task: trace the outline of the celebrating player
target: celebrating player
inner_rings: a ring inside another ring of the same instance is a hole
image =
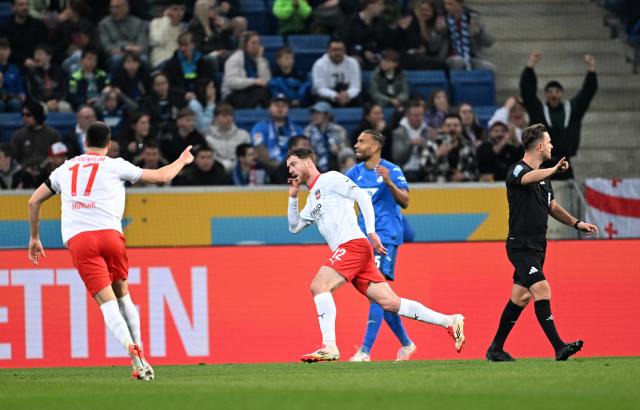
[[[357,290],[387,311],[427,323],[439,325],[447,329],[454,340],[456,350],[460,352],[465,341],[463,332],[464,318],[461,314],[445,315],[434,311],[415,301],[399,297],[393,291],[375,265],[372,247],[379,254],[386,255],[387,251],[375,231],[374,212],[370,196],[347,177],[334,171],[321,174],[315,165],[313,151],[306,149],[298,149],[288,153],[287,164],[290,175],[288,214],[289,231],[296,234],[312,223],[316,223],[320,232],[324,237],[333,253],[325,265],[320,268],[310,285],[317,311],[322,338],[322,345],[317,351],[301,356],[303,362],[331,361],[338,360],[340,356],[336,343],[335,327],[336,307],[331,293],[348,281],[353,283]],[[307,202],[302,211],[298,212],[298,193],[301,184],[305,184],[310,190]],[[363,215],[367,236],[359,229],[354,208],[355,200]]]
[[[565,224],[590,235],[599,231],[595,225],[583,222],[572,216],[556,202],[550,180],[551,175],[564,172],[570,167],[564,156],[553,168],[539,169],[542,162],[550,160],[553,146],[548,132],[543,124],[536,124],[526,128],[523,132],[522,138],[525,151],[524,158],[509,168],[506,180],[509,209],[509,231],[506,247],[508,257],[515,269],[511,297],[503,311],[495,337],[486,354],[487,359],[491,361],[515,361],[513,357],[504,350],[504,344],[508,335],[522,311],[533,296],[536,316],[541,327],[554,348],[556,360],[563,361],[582,349],[583,341],[579,340],[569,343],[564,343],[557,332],[550,306],[551,290],[543,272],[546,248],[546,236],[548,215]]]
[[[62,205],[61,226],[63,241],[70,251],[73,262],[88,290],[100,307],[107,326],[131,357],[133,370],[132,375],[133,379],[150,380],[154,378],[154,371],[144,358],[141,339],[139,314],[129,295],[127,286],[128,264],[121,224],[125,203],[124,181],[134,183],[139,180],[148,183],[165,183],[173,179],[184,166],[192,162],[191,146],[187,147],[176,161],[171,164],[156,170],[142,169],[120,158],[114,159],[105,156],[110,148],[111,135],[109,127],[101,122],[94,122],[87,127],[85,139],[86,153],[69,160],[52,172],[48,180],[33,192],[28,204],[30,227],[29,258],[35,265],[46,256],[39,237],[39,214],[41,205],[55,194],[60,193]]]
[[[385,141],[384,136],[375,130],[365,130],[358,137],[355,146],[356,158],[361,162],[349,170],[346,175],[371,196],[375,215],[375,229],[381,240],[383,246],[387,251],[386,255],[374,251],[374,262],[387,281],[394,281],[394,270],[398,247],[403,241],[403,222],[399,207],[406,208],[409,203],[408,184],[401,169],[396,165],[388,161],[381,159],[381,151]],[[398,314],[393,312],[385,312],[376,302],[371,302],[364,341],[358,350],[349,360],[355,362],[370,361],[370,351],[377,337],[383,318],[400,342],[402,347],[398,350],[396,361],[408,360],[417,347],[409,338]],[[359,214],[358,220],[361,230],[366,231],[363,215]]]

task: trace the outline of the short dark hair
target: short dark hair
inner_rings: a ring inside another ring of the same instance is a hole
[[[541,123],[538,123],[527,127],[523,130],[522,137],[522,141],[525,151],[527,151],[534,147],[539,140],[544,137],[544,134],[548,132],[547,128]]]
[[[303,148],[293,150],[289,150],[287,155],[287,159],[292,156],[295,156],[301,159],[305,159],[310,158],[315,162],[315,155],[314,153],[311,149]]]
[[[449,113],[445,115],[443,123],[444,122],[450,118],[455,118],[459,120],[462,124],[462,120],[459,114],[455,113]]]
[[[93,55],[97,58],[99,55],[99,53],[97,49],[93,47],[89,46],[87,46],[82,50],[81,59],[83,59],[88,55]]]
[[[109,127],[104,122],[97,121],[93,122],[87,127],[85,137],[87,146],[97,148],[106,148],[111,138],[111,131]]]
[[[194,156],[196,156],[202,152],[213,152],[213,149],[206,143],[198,145],[197,145],[193,148],[194,154]]]
[[[245,156],[248,149],[253,148],[253,145],[252,145],[248,143],[240,143],[236,148],[235,153],[237,158]]]
[[[345,45],[345,41],[342,38],[338,37],[332,37],[328,40],[327,45],[327,49],[330,48],[332,43],[339,43],[343,45]]]
[[[144,143],[142,150],[149,148],[150,149],[159,149],[160,147],[158,141],[152,138],[147,138]]]
[[[400,55],[397,50],[391,49],[384,49],[381,54],[382,60],[393,61],[391,62],[399,63],[400,61]]]
[[[298,135],[290,138],[288,142],[288,147],[291,152],[291,147],[292,147],[298,143],[299,141],[303,139],[309,141],[310,143],[310,139],[305,135]]]
[[[284,46],[277,50],[276,59],[280,59],[283,55],[292,55],[294,54],[292,49],[291,48],[287,46]]]
[[[216,105],[216,107],[214,111],[214,116],[222,115],[226,114],[227,115],[234,116],[234,109],[232,105],[228,103],[221,103],[223,104]]]
[[[384,146],[386,139],[384,135],[378,131],[373,129],[367,129],[360,132],[366,134],[371,135],[375,142],[376,142],[382,147]]]
[[[3,154],[7,157],[12,157],[12,153],[11,146],[7,143],[0,143],[0,152],[5,153]]]
[[[195,117],[195,112],[191,110],[191,109],[187,107],[183,107],[178,111],[176,119],[179,119],[187,117]]]
[[[11,45],[9,39],[6,37],[0,37],[0,48],[11,48]]]
[[[41,43],[42,44],[38,44],[34,49],[34,54],[35,52],[36,51],[41,50],[43,51],[50,56],[53,54],[53,50],[52,47],[47,44]]]

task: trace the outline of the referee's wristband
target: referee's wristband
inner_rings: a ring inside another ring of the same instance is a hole
[[[573,226],[575,230],[576,229],[577,231],[578,227],[578,224],[582,222],[582,221],[578,219],[574,224]]]

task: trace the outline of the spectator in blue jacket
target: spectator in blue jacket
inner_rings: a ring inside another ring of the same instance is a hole
[[[26,93],[22,77],[17,66],[9,62],[9,58],[11,54],[11,46],[7,38],[1,37],[0,40],[0,112],[16,112],[20,110],[22,105],[26,98]]]
[[[270,118],[256,123],[251,130],[251,142],[256,148],[258,156],[258,160],[262,165],[271,170],[276,169],[285,158],[288,150],[289,141],[292,137],[303,134],[303,129],[299,126],[288,119],[289,101],[284,94],[276,94],[271,100],[269,107]]]
[[[276,66],[272,74],[272,77],[268,84],[269,90],[271,95],[284,94],[291,102],[292,107],[308,105],[310,96],[311,84],[309,80],[302,74],[294,69],[294,53],[290,48],[285,46],[278,50],[276,57]]]

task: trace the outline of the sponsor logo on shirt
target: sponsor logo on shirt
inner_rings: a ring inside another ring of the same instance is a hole
[[[312,218],[316,219],[319,215],[321,210],[321,204],[317,204],[314,209],[312,209],[310,213]]]

